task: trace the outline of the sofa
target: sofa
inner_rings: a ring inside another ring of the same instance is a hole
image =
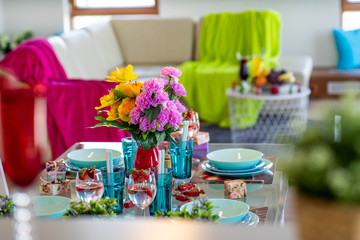
[[[134,72],[139,73],[139,80],[145,80],[158,75],[161,68],[168,65],[176,66],[187,61],[193,61],[199,59],[199,54],[198,45],[201,29],[201,21],[197,23],[188,18],[167,19],[159,18],[153,19],[115,19],[110,21],[98,23],[85,28],[49,38],[48,39],[60,61],[63,66],[68,78],[80,78],[86,80],[92,80],[96,79],[103,80],[106,75],[117,67],[121,67],[131,64],[134,66]],[[303,56],[281,56],[279,60],[279,69],[284,69],[293,72],[298,82],[301,82],[304,86],[308,86],[313,64],[311,57],[305,55]]]
[[[195,22],[189,18],[160,18],[138,19],[133,18],[129,19],[116,19],[91,25],[83,29],[70,31],[59,36],[53,36],[46,39],[51,46],[57,59],[59,67],[66,75],[51,76],[51,72],[37,80],[46,80],[49,86],[48,105],[48,122],[48,131],[54,159],[74,143],[80,141],[117,141],[128,134],[122,132],[117,134],[112,128],[88,129],[94,122],[93,116],[97,113],[93,108],[99,104],[99,98],[107,93],[107,89],[114,85],[104,81],[106,75],[117,67],[124,67],[131,63],[134,67],[134,73],[139,73],[139,80],[143,81],[159,75],[160,69],[166,66],[177,66],[188,61],[198,60],[198,45],[201,29],[201,21]],[[280,56],[280,68],[293,72],[295,76],[304,86],[308,86],[312,68],[312,59],[308,56]],[[16,74],[19,79],[23,80],[29,77],[29,71],[24,75],[23,67],[31,68],[29,63],[33,64],[33,60],[20,64],[4,64],[0,62],[0,66],[17,69]],[[6,55],[5,62],[17,62],[8,60]],[[36,77],[31,77],[32,81],[36,81]],[[36,53],[31,54],[36,58]]]

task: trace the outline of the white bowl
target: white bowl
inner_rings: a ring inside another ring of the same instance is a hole
[[[251,149],[239,148],[231,148],[229,149],[224,149],[211,152],[207,154],[207,158],[211,164],[213,164],[216,168],[226,170],[230,170],[247,169],[252,167],[261,161],[262,156],[263,158],[263,153],[259,151]]]
[[[215,214],[219,216],[219,222],[222,223],[237,223],[241,221],[247,214],[250,208],[251,207],[247,204],[243,202],[237,200],[223,199],[208,199],[208,201],[212,202],[213,208],[211,213]],[[193,205],[193,202],[189,202],[181,206],[180,208],[181,212],[185,207],[186,205],[186,210],[190,213],[192,209]]]
[[[80,168],[89,168],[93,166],[97,168],[105,167],[107,163],[106,162],[106,150],[112,151],[113,164],[114,164],[120,160],[121,154],[119,151],[107,149],[79,149],[71,152],[67,154],[67,156],[72,164]]]

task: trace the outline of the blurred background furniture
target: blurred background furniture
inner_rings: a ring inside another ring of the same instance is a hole
[[[221,127],[229,127],[230,123],[225,92],[227,88],[231,87],[234,82],[239,82],[239,62],[235,54],[239,52],[243,58],[248,57],[249,61],[248,65],[251,78],[251,57],[256,56],[260,56],[263,49],[265,50],[263,56],[264,65],[266,69],[278,68],[293,72],[298,82],[307,87],[312,68],[312,58],[304,56],[288,56],[280,60],[281,38],[282,23],[280,14],[271,10],[263,11],[248,10],[240,13],[231,13],[227,12],[207,15],[199,23],[198,43],[197,53],[200,59],[184,63],[179,68],[184,72],[181,80],[187,91],[187,95],[185,98],[190,107],[194,108],[199,114],[201,119],[207,122],[217,124]]]
[[[243,143],[287,143],[294,142],[300,139],[306,128],[307,122],[308,103],[310,92],[308,88],[303,89],[302,92],[298,92],[291,94],[281,94],[277,95],[265,94],[255,95],[257,94],[241,94],[239,91],[229,88],[226,92],[228,99],[232,142]]]
[[[177,66],[184,62],[196,60],[199,39],[197,34],[202,28],[201,22],[195,22],[190,18],[157,18],[151,19],[134,18],[130,19],[116,19],[91,25],[83,29],[70,31],[59,36],[54,36],[47,39],[48,44],[41,39],[26,41],[0,61],[0,67],[9,69],[20,80],[29,83],[34,83],[38,81],[45,81],[48,85],[48,130],[50,142],[54,159],[66,149],[76,142],[85,141],[119,141],[127,133],[108,128],[89,129],[97,122],[93,118],[96,113],[94,107],[98,105],[100,99],[113,84],[104,81],[106,75],[117,67],[122,67],[133,64],[135,73],[139,73],[139,80],[146,80],[158,75],[161,68],[167,66]],[[282,62],[284,68],[303,78],[306,83],[307,73],[312,67],[311,57],[293,56]],[[225,91],[228,85],[224,85],[222,89],[217,89],[221,96],[199,96],[205,102],[214,99],[221,101],[226,100]],[[203,85],[199,91],[206,91],[213,83],[209,82]],[[188,87],[188,97],[194,96],[193,88]],[[227,109],[227,103],[223,106],[224,118],[228,116]],[[207,121],[209,117],[200,113],[200,118]],[[233,74],[238,71],[238,66],[233,65]],[[215,72],[209,72],[209,78],[213,79]],[[189,82],[196,82],[192,75]],[[294,68],[286,67],[286,64],[290,65]],[[222,81],[227,78],[224,74]],[[85,93],[91,90],[91,94]]]

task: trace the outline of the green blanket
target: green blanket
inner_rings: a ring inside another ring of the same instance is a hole
[[[280,51],[280,34],[281,26],[280,15],[273,11],[256,11],[251,10],[240,13],[231,13],[209,14],[204,19],[199,46],[200,50],[200,60],[195,62],[186,62],[179,67],[183,73],[181,80],[187,91],[187,96],[185,99],[189,105],[197,111],[201,119],[207,122],[215,123],[222,127],[230,127],[227,98],[225,91],[234,81],[238,81],[239,64],[236,58],[236,52],[240,52],[242,56],[250,56],[254,54],[260,55],[262,48],[265,48],[264,61],[266,67],[271,68],[276,66]],[[260,109],[253,111],[255,116],[243,125],[244,128],[256,123],[258,114],[261,110],[263,104],[252,104]]]

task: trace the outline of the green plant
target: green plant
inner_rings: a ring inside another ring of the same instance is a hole
[[[70,208],[66,210],[68,211],[62,216],[65,218],[69,217],[90,216],[115,216],[115,213],[113,211],[116,207],[117,206],[116,199],[112,199],[107,198],[103,199],[99,200],[101,201],[90,201],[90,203],[87,203],[83,201],[71,201],[70,204]]]
[[[30,31],[27,31],[17,34],[13,40],[10,39],[8,35],[2,34],[0,36],[0,49],[3,53],[5,55],[13,50],[22,42],[28,39],[33,37],[33,33]]]
[[[201,194],[199,198],[195,199],[196,198],[192,199],[193,205],[193,206],[190,213],[185,207],[182,211],[178,212],[172,212],[172,211],[165,213],[161,212],[157,210],[155,211],[156,217],[164,217],[179,218],[192,219],[207,222],[217,222],[217,221],[219,217],[218,215],[212,213],[213,205],[212,207],[212,202],[208,201],[208,200],[205,195]]]
[[[329,111],[327,120],[307,130],[301,143],[296,147],[294,160],[284,165],[284,170],[288,175],[290,183],[296,187],[302,192],[314,196],[346,202],[360,203],[360,112],[354,95],[349,95],[342,99],[341,107],[337,110]]]
[[[9,197],[0,195],[0,216],[12,216],[14,212],[14,204],[12,200]]]

